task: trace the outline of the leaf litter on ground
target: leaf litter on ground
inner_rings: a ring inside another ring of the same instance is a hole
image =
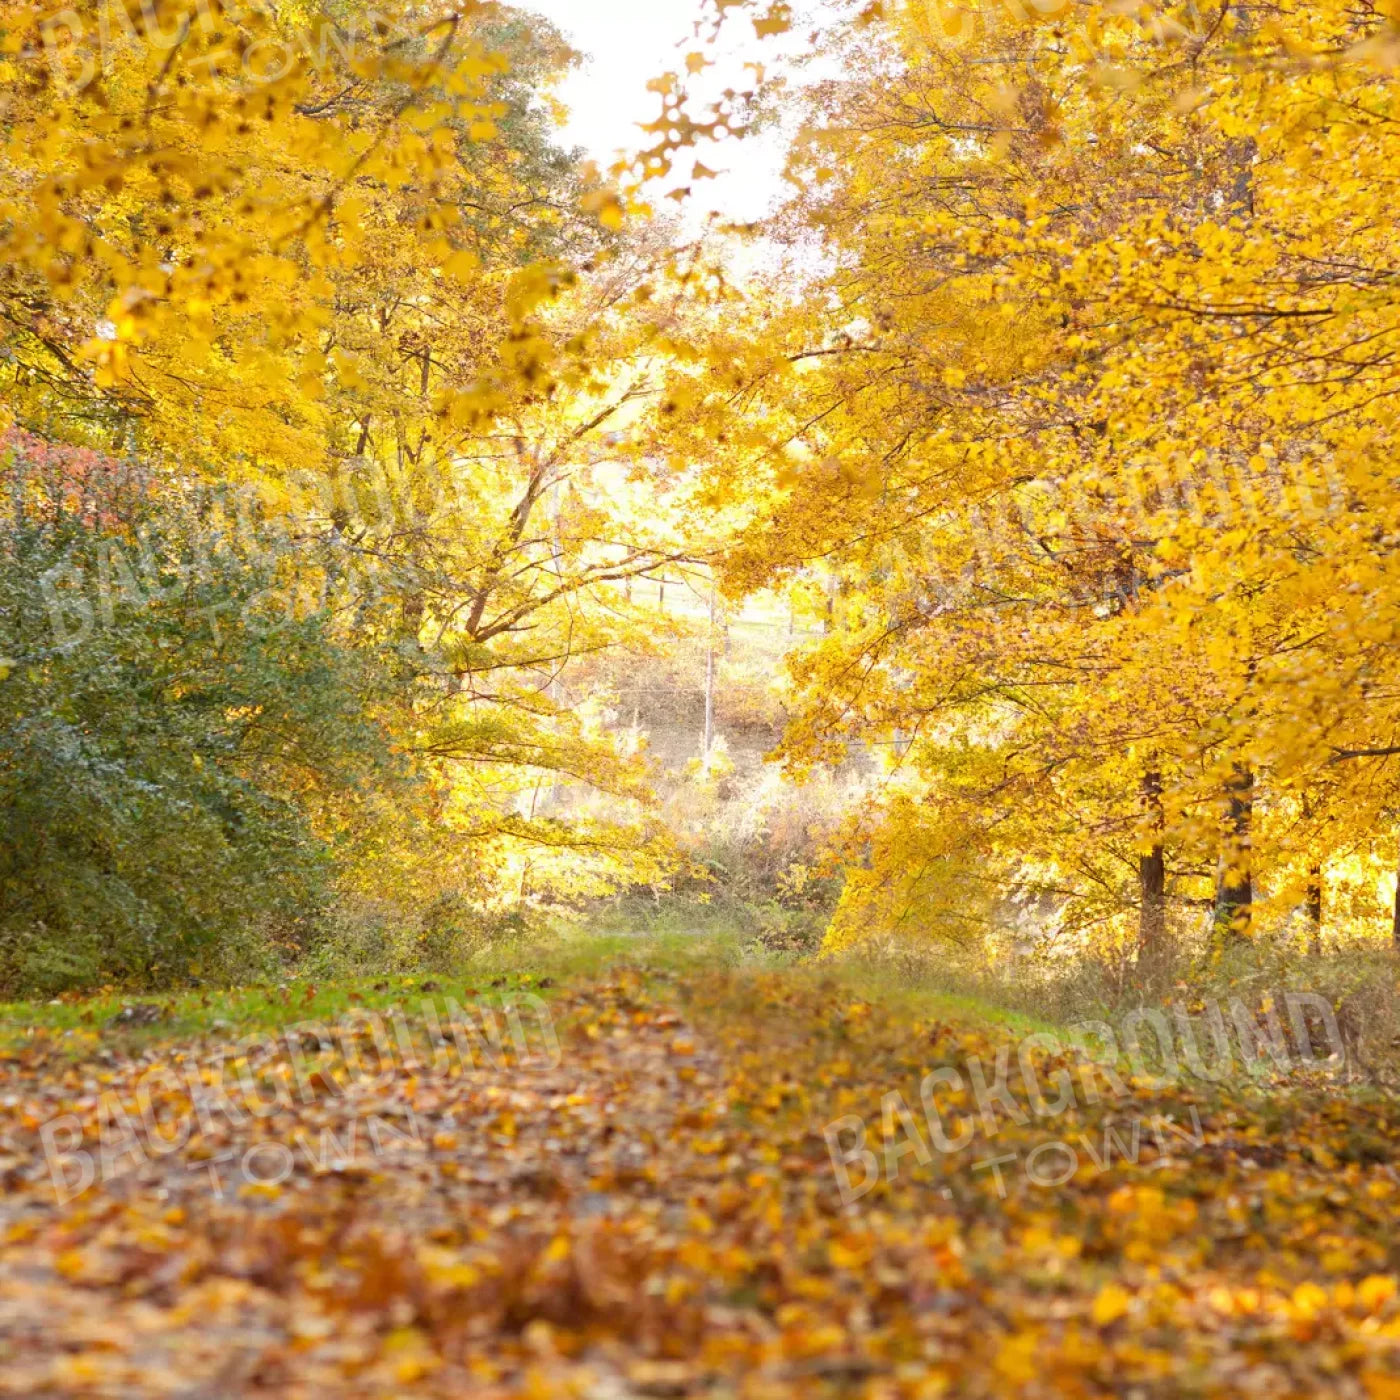
[[[1047,1120],[1007,1113],[970,1151],[929,1152],[918,1086],[931,1068],[995,1062],[1006,1033],[863,1000],[835,978],[709,968],[660,973],[625,968],[553,989],[559,1056],[505,1050],[493,1064],[440,1054],[446,1035],[409,1037],[422,1053],[375,1055],[367,1018],[350,1037],[366,1051],[350,1074],[341,1045],[303,1040],[291,1050],[188,1036],[82,1060],[54,1034],[5,1050],[0,1113],[0,1394],[32,1396],[870,1396],[1400,1396],[1396,1126],[1388,1103],[1318,1085],[1270,1098],[1187,1083],[1137,1091],[1131,1111],[1200,1125],[1190,1139],[1142,1134],[1135,1160],[1103,1160],[1104,1131],[1125,1122],[1125,1106],[1106,1095]],[[67,1114],[96,1165],[124,1121],[144,1145],[80,1195],[60,1201],[45,1158],[43,1125]],[[850,1114],[866,1121],[871,1151],[898,1153],[864,1196],[845,1204],[824,1129]],[[1078,1169],[1054,1187],[1025,1171],[1027,1156],[1053,1142],[1071,1145]],[[241,1117],[210,1108],[223,1074],[245,1089]],[[975,1162],[1006,1157],[998,1177]],[[913,1110],[911,1135],[892,1092]]]

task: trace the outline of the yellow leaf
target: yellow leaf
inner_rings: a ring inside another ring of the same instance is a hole
[[[757,36],[761,38],[785,33],[791,28],[792,18],[790,7],[780,0],[776,0],[764,17],[754,20],[754,28]]]
[[[1107,1326],[1118,1320],[1127,1314],[1132,1304],[1132,1295],[1117,1282],[1109,1282],[1102,1287],[1094,1300],[1091,1311],[1092,1319],[1097,1326]]]

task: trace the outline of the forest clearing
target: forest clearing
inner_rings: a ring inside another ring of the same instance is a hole
[[[0,1393],[29,1396],[846,1396],[1399,1397],[1400,735],[1400,3],[1381,0],[0,0]]]

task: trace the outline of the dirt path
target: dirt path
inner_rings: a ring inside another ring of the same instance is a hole
[[[1182,1087],[1099,1086],[1096,1104],[1076,1071],[1062,1112],[1038,1115],[1014,1072],[999,1095],[998,1040],[983,1032],[901,1018],[805,976],[622,973],[519,1009],[458,1028],[366,1016],[349,1036],[310,1031],[236,1055],[211,1040],[147,1049],[137,1058],[77,1064],[47,1044],[9,1056],[0,1104],[0,1393],[30,1396],[408,1396],[849,1395],[1400,1396],[1395,1124],[1386,1111],[1307,1086],[1263,1110]],[[1068,1061],[1036,1051],[1030,1059],[1048,1096]]]

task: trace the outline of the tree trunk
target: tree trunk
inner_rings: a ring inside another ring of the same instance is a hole
[[[1318,864],[1310,867],[1306,895],[1306,912],[1310,928],[1310,950],[1313,955],[1320,955],[1322,948],[1321,936],[1323,913],[1323,880],[1322,869]]]
[[[1223,938],[1242,939],[1249,936],[1252,919],[1252,819],[1254,776],[1248,768],[1236,765],[1230,786],[1225,849],[1222,857],[1216,905],[1216,928]]]
[[[404,594],[401,601],[401,618],[404,635],[417,649],[422,650],[421,631],[426,608],[423,593],[415,589]]]
[[[1161,775],[1154,770],[1144,774],[1142,785],[1143,797],[1152,817],[1155,840],[1150,849],[1139,856],[1140,920],[1138,951],[1138,961],[1151,960],[1162,952],[1166,937],[1166,873],[1164,849],[1161,842]]]
[[[1400,954],[1400,872],[1397,872],[1397,887],[1394,910],[1392,932],[1393,945],[1396,952]]]
[[[1309,927],[1309,953],[1314,956],[1320,956],[1322,949],[1322,924],[1324,908],[1324,879],[1321,861],[1309,865],[1307,883],[1305,889],[1305,914]],[[1305,821],[1312,823],[1316,815],[1310,795],[1305,791],[1302,796],[1302,814]],[[1315,829],[1314,838],[1325,828],[1325,823]]]
[[[715,645],[715,635],[717,604],[715,584],[712,577],[709,600],[709,622],[707,638],[704,709],[703,757],[708,758],[713,746],[714,732],[716,664]]]

